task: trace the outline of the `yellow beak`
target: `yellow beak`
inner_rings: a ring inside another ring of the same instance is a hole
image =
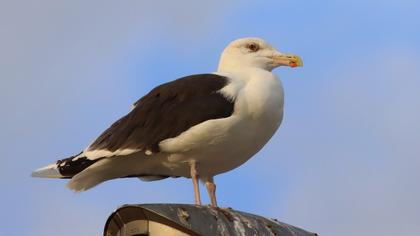
[[[297,67],[301,67],[303,66],[303,62],[301,58],[299,56],[287,54],[279,53],[281,54],[276,54],[272,56],[274,66],[284,66]]]

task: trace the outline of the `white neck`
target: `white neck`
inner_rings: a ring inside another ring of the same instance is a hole
[[[234,57],[228,56],[227,57],[222,55],[220,59],[217,71],[220,72],[229,72],[245,70],[254,69],[260,70],[264,70],[268,72],[271,72],[273,68],[269,68],[266,66],[261,62],[261,63],[254,61],[247,60],[243,58],[239,59]]]

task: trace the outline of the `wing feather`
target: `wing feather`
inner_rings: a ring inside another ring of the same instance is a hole
[[[234,105],[234,101],[218,92],[229,83],[228,78],[214,74],[200,74],[184,77],[176,80],[159,86],[154,89],[135,103],[132,111],[114,123],[97,138],[86,150],[88,156],[88,152],[94,152],[100,150],[106,151],[110,155],[118,155],[118,153],[131,153],[122,151],[124,150],[142,151],[156,153],[160,151],[159,144],[162,140],[175,137],[193,126],[208,120],[228,117],[233,113]]]

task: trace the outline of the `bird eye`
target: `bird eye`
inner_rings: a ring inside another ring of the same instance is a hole
[[[250,43],[246,46],[251,52],[255,52],[259,50],[259,45],[255,43]]]

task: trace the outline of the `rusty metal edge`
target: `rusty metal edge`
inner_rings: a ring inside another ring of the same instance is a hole
[[[142,210],[144,217],[145,220],[148,220],[157,222],[162,223],[175,228],[179,230],[192,236],[202,236],[196,232],[186,228],[186,227],[175,222],[171,219],[161,215],[158,213],[141,205],[125,204],[116,209],[108,218],[105,224],[103,236],[107,236],[106,234],[108,230],[109,222],[110,224],[111,219],[121,211],[128,208],[137,208]]]

